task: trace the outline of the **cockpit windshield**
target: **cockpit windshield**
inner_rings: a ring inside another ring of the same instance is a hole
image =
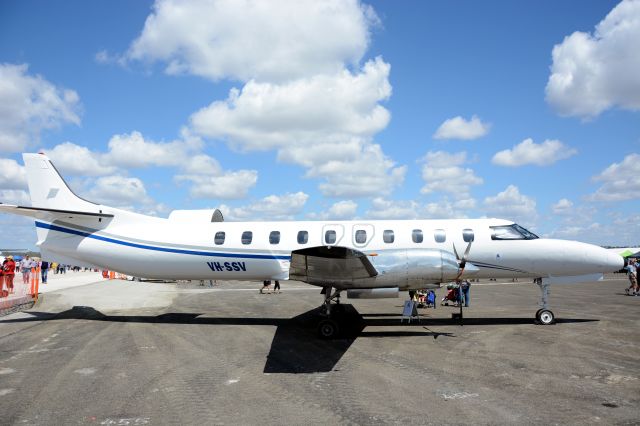
[[[539,237],[535,234],[516,224],[501,226],[494,226],[490,227],[492,230],[492,240],[527,240],[538,239]]]

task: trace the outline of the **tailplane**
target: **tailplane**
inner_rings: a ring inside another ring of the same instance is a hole
[[[46,155],[42,154],[24,153],[23,155],[32,207],[39,208],[59,210],[84,211],[97,212],[99,206],[96,204],[83,199],[77,196],[70,188],[58,172],[54,165]]]

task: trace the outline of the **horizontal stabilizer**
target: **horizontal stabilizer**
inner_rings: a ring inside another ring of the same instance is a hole
[[[32,207],[12,205],[0,203],[0,212],[8,213],[25,216],[47,221],[52,221],[58,219],[73,219],[94,217],[99,218],[112,218],[113,215],[100,212],[79,211]]]

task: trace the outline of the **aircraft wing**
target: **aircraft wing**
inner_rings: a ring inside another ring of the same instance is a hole
[[[289,278],[313,284],[324,284],[328,283],[341,284],[350,284],[355,280],[376,277],[378,273],[365,254],[360,251],[343,247],[329,246],[319,246],[292,251]]]
[[[82,211],[64,210],[13,205],[0,203],[0,212],[10,213],[47,221],[52,221],[57,219],[90,218],[88,217],[105,218],[112,218],[113,214],[107,214],[99,212],[90,212]]]

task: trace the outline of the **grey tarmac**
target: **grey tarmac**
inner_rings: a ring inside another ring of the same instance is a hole
[[[0,411],[2,424],[31,425],[323,424],[640,424],[640,297],[625,297],[626,277],[613,274],[602,282],[552,287],[550,302],[559,323],[547,327],[533,324],[540,291],[531,282],[471,284],[471,307],[464,310],[464,327],[450,317],[457,308],[420,309],[421,323],[400,324],[403,299],[342,300],[351,322],[343,338],[327,342],[316,338],[314,310],[321,302],[320,289],[296,282],[282,282],[282,294],[259,294],[260,282],[219,282],[211,288],[193,283],[102,282],[46,293],[32,310],[0,317]],[[445,290],[437,290],[438,302]]]

